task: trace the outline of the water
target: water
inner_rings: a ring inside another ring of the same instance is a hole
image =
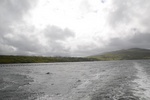
[[[78,62],[56,63],[43,63],[21,64],[0,64],[0,100],[150,100],[150,60],[135,60],[137,61],[131,60],[133,61],[112,61],[82,62]]]

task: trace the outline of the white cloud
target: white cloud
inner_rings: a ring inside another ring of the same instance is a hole
[[[149,35],[150,27],[150,16],[149,12],[150,6],[150,1],[148,0],[101,0],[33,0],[35,1],[27,0],[6,0],[4,1],[0,0],[0,44],[1,48],[0,49],[1,54],[22,54],[27,55],[34,54],[32,55],[59,56],[70,56],[68,55],[77,56],[84,56],[115,49],[127,48],[136,46],[137,47],[150,48],[148,44]]]

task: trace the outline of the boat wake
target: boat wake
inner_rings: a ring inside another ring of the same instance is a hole
[[[137,63],[136,62],[134,66],[137,70],[137,72],[136,77],[137,77],[133,82],[137,83],[136,84],[135,83],[133,87],[135,95],[139,97],[140,99],[141,100],[150,100],[150,77],[146,72],[144,69],[145,68],[141,66]]]

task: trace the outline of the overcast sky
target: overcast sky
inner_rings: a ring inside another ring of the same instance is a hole
[[[0,0],[0,55],[25,55],[58,56],[87,56],[104,52],[115,50],[133,48],[137,47],[140,48],[145,48],[149,49],[150,47],[150,0]]]

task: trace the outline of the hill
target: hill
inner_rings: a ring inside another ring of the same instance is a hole
[[[98,55],[90,56],[90,58],[95,58],[101,60],[129,60],[144,59],[150,59],[150,50],[146,49],[136,48],[130,48],[132,49],[122,50],[114,51],[105,53]]]
[[[94,58],[90,58],[76,57],[49,57],[35,56],[15,56],[9,55],[11,56],[4,55],[0,55],[0,64],[16,63],[44,63],[59,62],[74,62],[89,61],[93,61],[98,60]]]

